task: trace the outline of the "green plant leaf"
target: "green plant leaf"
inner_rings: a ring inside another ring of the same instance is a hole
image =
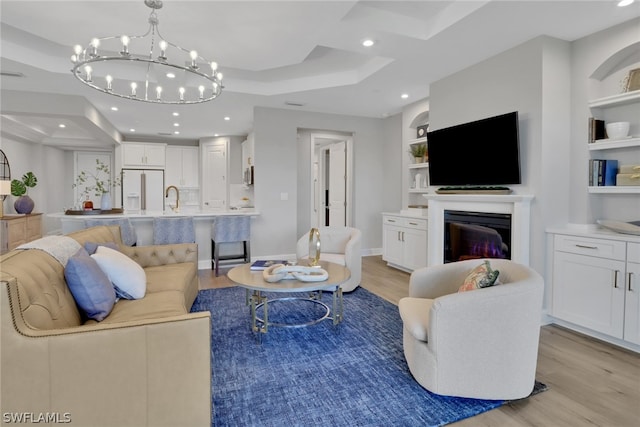
[[[37,177],[31,172],[27,172],[27,173],[23,175],[22,180],[25,186],[32,188],[36,186],[37,182]]]
[[[17,197],[25,195],[27,191],[27,189],[25,185],[22,181],[15,179],[11,181],[11,193],[13,196],[17,196]]]

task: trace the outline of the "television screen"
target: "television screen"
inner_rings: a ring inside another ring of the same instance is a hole
[[[518,111],[428,132],[427,137],[427,143],[430,185],[443,186],[497,186],[521,183],[519,153]]]

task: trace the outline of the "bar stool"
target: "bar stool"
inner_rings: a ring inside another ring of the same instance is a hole
[[[187,243],[195,243],[195,234],[193,218],[191,217],[157,217],[153,219],[153,244],[164,244]]]
[[[90,227],[102,225],[108,225],[106,226],[116,225],[120,226],[120,230],[122,241],[125,245],[130,246],[136,246],[137,242],[137,235],[135,229],[128,218],[122,218],[118,219],[85,219],[85,227]]]
[[[215,269],[215,276],[218,276],[219,270],[219,264],[221,260],[243,259],[245,263],[250,261],[250,216],[222,216],[214,218],[211,231],[212,269]],[[241,242],[242,240],[244,249],[243,254],[219,256],[220,243]]]

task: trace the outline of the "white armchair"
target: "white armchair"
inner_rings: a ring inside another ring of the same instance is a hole
[[[350,270],[351,274],[350,278],[341,286],[343,292],[348,292],[352,291],[358,287],[361,281],[362,268],[361,265],[361,234],[360,230],[350,227],[330,227],[318,227],[320,236],[321,250],[320,259],[326,261],[335,263],[346,266]],[[298,259],[308,259],[309,251],[309,234],[307,233],[301,237],[297,243],[296,255]]]
[[[529,267],[509,260],[490,259],[492,268],[499,270],[499,285],[457,293],[469,271],[485,260],[469,260],[418,269],[410,277],[409,296],[399,301],[399,309],[403,324],[403,345],[405,357],[410,371],[418,383],[431,392],[442,395],[487,399],[516,399],[528,396],[534,387],[537,359],[544,283],[542,277]]]

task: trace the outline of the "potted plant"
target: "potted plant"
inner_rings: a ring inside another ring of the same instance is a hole
[[[17,213],[22,214],[28,214],[32,212],[34,207],[34,202],[28,195],[28,188],[32,188],[36,186],[37,182],[37,177],[32,172],[28,172],[23,175],[21,180],[15,179],[11,181],[11,194],[19,198],[14,202],[14,207]]]
[[[121,177],[111,178],[111,173],[108,165],[96,158],[96,172],[94,173],[83,171],[77,176],[75,182],[72,187],[85,187],[80,195],[81,199],[88,199],[91,193],[97,197],[101,197],[100,210],[112,210],[112,201],[110,191],[113,186],[119,186],[121,183]]]
[[[420,163],[425,161],[425,157],[427,154],[427,148],[426,144],[415,144],[410,146],[410,150],[409,150],[412,156],[413,156],[416,163]]]

